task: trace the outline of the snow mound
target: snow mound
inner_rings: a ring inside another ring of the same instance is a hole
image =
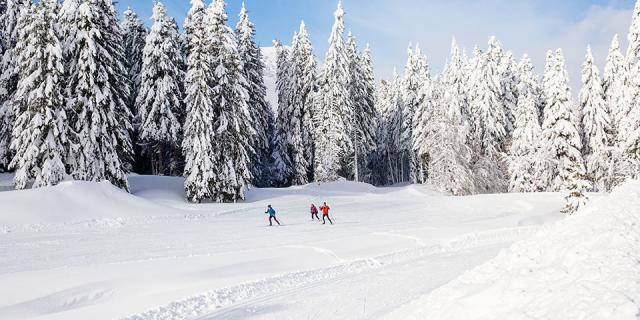
[[[120,221],[119,218],[126,217],[138,217],[146,215],[160,215],[171,214],[169,209],[142,198],[137,197],[113,186],[108,182],[94,183],[96,182],[68,181],[53,187],[15,191],[0,192],[0,203],[2,203],[2,214],[0,214],[0,227],[36,224],[64,224],[88,221],[94,221],[100,224],[109,224],[113,221]]]
[[[394,312],[389,318],[416,319],[617,319],[638,319],[640,315],[640,182],[632,182],[615,190],[610,196],[595,200],[576,215],[543,229],[532,238],[514,244],[511,248],[500,253],[498,257],[470,271],[448,284]]]

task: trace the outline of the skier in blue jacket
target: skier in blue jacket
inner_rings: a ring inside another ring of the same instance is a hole
[[[264,213],[269,215],[269,220],[270,226],[273,226],[272,222],[272,218],[279,226],[280,224],[276,217],[276,212],[272,207],[271,205],[268,205],[267,211]]]

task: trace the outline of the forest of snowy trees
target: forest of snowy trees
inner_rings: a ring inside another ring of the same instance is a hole
[[[409,46],[406,68],[389,80],[375,81],[370,46],[359,46],[355,36],[345,31],[343,8],[339,2],[323,63],[317,62],[304,21],[288,46],[274,40],[277,53],[277,112],[267,103],[262,52],[255,39],[256,31],[244,4],[235,29],[229,26],[224,0],[193,0],[182,31],[161,2],[155,2],[150,29],[129,8],[120,22],[112,0],[0,0],[0,171],[15,171],[15,188],[52,186],[66,179],[106,181],[128,190],[127,174],[184,175],[187,200],[229,202],[244,199],[248,186],[279,187],[344,179],[380,185],[403,183],[429,184],[439,191],[460,195],[483,193],[560,191],[568,194],[566,212],[571,213],[586,202],[586,191],[607,191],[627,180],[640,176],[640,2],[636,5],[628,38],[628,50],[624,54],[618,36],[614,36],[602,76],[588,47],[582,71],[582,88],[575,99],[571,92],[562,49],[549,51],[541,79],[526,54],[519,61],[493,36],[485,49],[476,47],[470,56],[453,40],[447,64],[439,74],[431,74],[429,63],[418,45]]]

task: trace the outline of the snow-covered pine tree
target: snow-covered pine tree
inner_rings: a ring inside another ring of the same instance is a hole
[[[374,152],[370,163],[371,173],[371,183],[375,185],[387,185],[391,182],[390,177],[391,172],[389,158],[389,144],[389,134],[387,122],[390,116],[389,114],[390,104],[391,86],[389,82],[385,80],[381,80],[375,91],[375,106],[377,114],[376,129],[376,137],[377,139],[375,152]]]
[[[31,0],[7,0],[5,12],[2,16],[0,22],[0,29],[2,29],[2,38],[3,54],[0,58],[0,172],[7,169],[13,156],[11,150],[12,129],[14,120],[13,110],[11,101],[17,88],[18,78],[18,71],[16,67],[17,54],[14,51],[18,39],[20,27],[19,25],[21,16],[27,12],[31,5]]]
[[[632,21],[627,38],[628,42],[627,58],[627,62],[632,68],[639,63],[640,55],[640,1],[636,1],[632,17]]]
[[[475,193],[474,175],[471,170],[472,150],[467,145],[468,127],[462,117],[459,88],[454,85],[448,85],[455,83],[456,79],[451,79],[444,82],[435,81],[429,86],[431,95],[427,96],[426,100],[436,101],[431,109],[426,129],[427,133],[425,142],[425,146],[429,151],[429,178],[433,187],[442,192],[446,192],[456,195],[467,195]],[[456,77],[455,71],[451,70],[445,77]],[[450,70],[458,62],[452,62],[455,64],[446,68]]]
[[[414,118],[419,105],[424,98],[424,93],[421,89],[428,84],[430,80],[429,69],[426,58],[422,53],[418,45],[416,45],[415,50],[409,47],[408,52],[408,59],[402,81],[403,108],[400,112],[400,124],[398,140],[397,141],[400,152],[398,155],[400,157],[399,161],[402,167],[402,179],[411,183],[418,183],[418,177],[424,176],[424,163],[418,163],[418,159],[413,147],[414,142],[413,133],[415,125]]]
[[[403,165],[402,158],[403,151],[400,144],[402,130],[402,117],[404,108],[403,91],[403,82],[401,78],[394,69],[393,83],[391,82],[387,105],[384,117],[387,127],[387,150],[389,166],[389,176],[391,184],[395,184],[407,181],[406,176],[406,166]]]
[[[507,141],[505,141],[506,145],[510,145],[511,136],[514,129],[516,108],[518,103],[518,91],[517,87],[519,82],[518,65],[512,53],[513,52],[505,52],[499,62],[499,68],[501,83],[502,100],[505,110],[505,114],[506,118],[505,127],[507,131]],[[502,52],[502,49],[494,51],[498,53]],[[496,45],[500,46],[499,41]]]
[[[273,178],[277,186],[289,186],[292,184],[293,168],[289,150],[289,136],[292,132],[289,130],[290,110],[289,105],[291,93],[290,75],[291,71],[290,50],[277,40],[273,42],[276,52],[276,87],[278,102],[276,125],[275,140],[273,154],[273,165],[272,172]]]
[[[375,105],[375,80],[371,55],[371,51],[369,45],[367,44],[360,58],[362,77],[362,96],[357,106],[356,113],[356,117],[355,129],[360,139],[357,147],[360,151],[358,152],[363,155],[363,163],[366,165],[361,167],[360,172],[361,181],[370,183],[372,174],[371,165],[372,156],[376,148],[376,144],[377,138],[376,134],[377,122],[379,118],[378,111]]]
[[[313,169],[313,165],[315,156],[314,133],[315,105],[314,104],[314,89],[317,76],[317,64],[313,52],[313,48],[304,21],[302,21],[292,48],[291,63],[291,85],[292,89],[290,97],[291,107],[297,108],[302,119],[300,131],[301,142],[304,150],[303,157],[307,163],[306,171],[307,175],[306,182],[313,181],[314,176]]]
[[[610,190],[613,184],[610,174],[612,154],[612,135],[610,113],[607,107],[604,97],[604,93],[598,68],[595,64],[590,46],[587,50],[586,60],[583,65],[582,76],[582,88],[580,92],[580,104],[583,116],[582,121],[584,130],[583,153],[586,162],[587,172],[590,180],[598,190]]]
[[[249,107],[251,125],[255,130],[256,134],[251,137],[250,144],[253,151],[251,155],[252,162],[251,169],[253,176],[253,184],[257,186],[268,186],[270,158],[271,156],[271,142],[274,124],[274,115],[270,105],[266,100],[266,87],[264,83],[264,71],[265,67],[262,57],[261,51],[255,40],[255,28],[249,17],[248,13],[243,2],[235,32],[238,42],[238,51],[240,55],[240,59],[243,64],[243,72],[246,79],[246,90],[248,94],[248,109]]]
[[[184,176],[186,177],[185,184],[186,198],[192,202],[202,202],[213,197],[212,185],[215,178],[214,169],[213,149],[212,142],[215,136],[213,108],[213,92],[208,82],[210,76],[213,71],[210,67],[208,37],[205,28],[207,21],[206,9],[202,0],[191,0],[191,7],[185,22],[185,29],[187,34],[189,53],[187,61],[186,92],[185,103],[187,110],[184,128],[184,137],[182,145],[185,162]]]
[[[129,8],[123,12],[123,20],[121,26],[123,33],[123,44],[125,52],[125,65],[130,83],[130,96],[127,100],[127,104],[132,114],[137,114],[136,105],[137,96],[139,91],[142,76],[143,54],[146,39],[148,32],[143,23],[132,9]]]
[[[542,152],[546,155],[547,160],[544,170],[548,178],[549,191],[565,191],[571,193],[567,198],[567,204],[563,212],[571,214],[587,202],[584,192],[591,187],[586,178],[585,167],[581,151],[582,145],[579,132],[572,120],[572,103],[569,86],[569,81],[562,50],[558,49],[551,60],[547,62],[548,66],[548,74],[544,75],[545,86],[546,110],[541,139]]]
[[[615,35],[611,43],[605,66],[603,84],[603,88],[606,102],[611,115],[611,126],[614,131],[614,135],[613,139],[617,144],[620,140],[618,135],[624,112],[628,108],[625,101],[628,99],[628,67],[625,62],[625,58],[621,51],[619,39],[618,35]]]
[[[174,22],[167,14],[166,9],[161,2],[156,2],[153,9],[153,25],[146,39],[142,59],[143,63],[140,71],[141,81],[136,103],[138,111],[135,121],[139,137],[139,143],[144,153],[149,156],[151,173],[155,175],[178,175],[179,149],[182,130],[180,120],[183,113],[181,80],[184,76],[180,68],[182,56],[180,52],[179,34]]]
[[[541,126],[544,119],[544,101],[540,81],[535,71],[529,56],[525,54],[522,58],[518,66],[518,84],[516,88],[518,93],[518,99],[521,95],[525,99],[528,94],[532,94],[539,119],[539,127]]]
[[[351,113],[350,125],[351,129],[351,139],[353,143],[353,157],[352,159],[353,169],[352,173],[355,181],[362,181],[362,175],[367,165],[367,160],[371,151],[374,147],[374,143],[375,139],[374,134],[375,127],[374,123],[375,115],[375,108],[372,101],[372,97],[366,97],[371,93],[367,91],[367,82],[364,69],[363,61],[358,51],[355,37],[349,32],[347,43],[347,57],[349,68],[349,80],[350,98],[353,109]]]
[[[510,184],[509,188],[511,192],[534,192],[538,190],[538,185],[535,180],[536,174],[536,161],[540,135],[541,131],[538,114],[539,110],[537,104],[538,98],[532,90],[528,90],[524,88],[525,84],[521,83],[522,90],[518,100],[518,105],[516,111],[516,119],[512,142],[510,149],[509,161]]]
[[[88,0],[78,3],[71,0],[70,4],[64,6],[63,17],[64,24],[62,28],[72,32],[66,33],[64,53],[67,71],[67,83],[66,94],[70,127],[69,138],[72,145],[70,149],[69,162],[71,173],[75,179],[93,181],[107,180],[121,188],[128,189],[126,171],[132,156],[132,147],[129,133],[131,129],[131,114],[126,105],[126,100],[129,95],[129,89],[126,70],[124,66],[124,53],[122,35],[117,19],[115,8],[110,0]]]
[[[472,69],[470,77],[470,92],[469,92],[472,138],[471,146],[474,150],[473,169],[475,176],[476,188],[478,192],[501,192],[506,190],[508,185],[508,176],[504,159],[504,155],[508,134],[506,127],[507,121],[502,95],[501,80],[498,68],[499,62],[496,57],[501,56],[495,52],[501,50],[496,40],[492,37],[489,41],[489,50],[486,54],[476,50],[472,64]]]
[[[212,152],[209,156],[213,160],[212,176],[210,182],[213,202],[233,202],[244,199],[249,185],[252,179],[249,154],[253,153],[250,143],[250,138],[255,134],[255,130],[251,127],[249,110],[247,105],[248,95],[246,90],[247,82],[244,76],[236,39],[234,31],[227,25],[226,5],[224,0],[216,0],[207,9],[206,31],[210,68],[212,72],[208,81],[212,90],[213,134],[211,138]]]
[[[11,147],[16,152],[10,166],[16,170],[15,181],[15,189],[24,189],[33,178],[33,188],[56,185],[66,177],[64,153],[68,147],[66,135],[67,126],[63,92],[63,84],[64,70],[61,44],[56,23],[59,8],[57,0],[41,0],[37,6],[29,10],[25,15],[25,23],[19,31],[19,38],[14,50],[17,56],[16,66],[19,77],[15,98],[12,103],[16,121],[13,127],[13,141]]]
[[[317,130],[315,136],[316,154],[314,167],[316,181],[323,182],[334,181],[349,172],[350,166],[345,166],[345,162],[348,162],[348,157],[352,152],[353,145],[349,134],[350,112],[353,108],[350,103],[348,85],[349,80],[348,69],[348,63],[346,55],[346,47],[343,40],[344,24],[344,13],[340,0],[335,15],[335,21],[329,41],[329,47],[326,57],[323,70],[318,83],[319,88],[318,99]]]
[[[308,183],[313,177],[313,159],[314,155],[313,136],[314,102],[313,88],[316,77],[316,64],[308,34],[303,21],[299,30],[294,36],[291,49],[288,56],[283,55],[287,52],[281,47],[278,59],[279,73],[283,78],[279,78],[278,84],[279,92],[282,96],[283,102],[279,107],[284,108],[279,111],[278,121],[280,130],[280,143],[286,146],[281,149],[287,153],[286,159],[290,162],[290,183],[294,185],[300,185]]]

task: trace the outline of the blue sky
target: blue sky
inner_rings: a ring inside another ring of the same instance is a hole
[[[440,70],[444,64],[448,55],[451,39],[454,35],[460,44],[470,52],[476,44],[484,48],[490,35],[494,35],[519,58],[524,52],[530,55],[539,72],[543,68],[546,50],[562,47],[565,51],[574,87],[579,83],[579,71],[588,43],[592,46],[598,62],[602,66],[612,37],[617,32],[625,39],[635,0],[392,0],[344,0],[347,30],[352,30],[361,45],[371,43],[376,71],[378,77],[390,77],[395,66],[401,71],[406,59],[406,50],[409,43],[418,43],[426,54],[434,71]],[[300,20],[304,19],[313,41],[316,55],[321,61],[324,56],[337,0],[246,0],[246,5],[257,28],[257,38],[261,45],[269,45],[275,37],[289,43],[293,32],[297,30]],[[129,5],[148,23],[153,0],[119,0],[118,7],[121,12]],[[181,23],[189,7],[189,0],[164,0],[164,4],[168,7],[171,14]],[[235,25],[236,17],[241,5],[242,0],[228,0],[228,10],[231,23]]]

